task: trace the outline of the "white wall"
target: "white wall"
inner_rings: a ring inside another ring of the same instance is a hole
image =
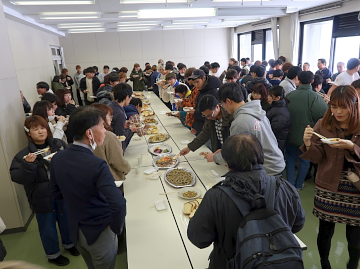
[[[75,73],[75,66],[79,64],[83,69],[90,66],[98,65],[100,73],[104,65],[108,65],[111,67],[127,67],[130,72],[133,67],[134,63],[139,63],[143,70],[145,62],[149,62],[152,65],[156,64],[160,58],[166,61],[170,60],[176,63],[182,62],[188,67],[199,67],[203,65],[204,61],[219,62],[222,68],[227,68],[230,51],[230,40],[229,31],[226,27],[218,29],[175,30],[157,31],[148,31],[101,33],[69,34],[65,37],[59,37],[60,44],[64,49],[66,67],[68,68],[71,75]]]
[[[54,45],[59,46],[59,38],[55,35],[50,34],[27,25],[9,19],[5,19],[7,28],[9,35],[10,43],[20,90],[23,91],[24,95],[32,107],[35,102],[39,100],[36,90],[36,82],[43,81],[48,82],[51,88],[51,80],[55,74],[52,59],[50,45]]]

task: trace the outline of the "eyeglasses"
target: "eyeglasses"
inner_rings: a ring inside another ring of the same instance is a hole
[[[206,115],[202,115],[202,117],[207,118],[212,118],[214,116],[215,110],[212,110],[214,111],[210,114],[205,116]]]

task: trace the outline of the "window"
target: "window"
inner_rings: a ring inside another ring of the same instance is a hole
[[[344,37],[336,38],[333,67],[333,73],[337,73],[337,63],[342,61],[345,65],[345,69],[346,67],[347,61],[352,58],[359,58],[360,42],[360,36],[352,36],[350,37]]]
[[[267,61],[275,58],[274,51],[273,40],[272,36],[272,32],[271,30],[267,30],[266,33],[266,47],[265,58]]]
[[[251,33],[247,33],[245,34],[241,34],[238,36],[239,40],[238,52],[239,54],[239,61],[242,57],[243,58],[251,57]]]
[[[332,32],[333,20],[328,20],[319,22],[305,23],[303,26],[303,36],[302,59],[302,63],[307,62],[310,64],[310,69],[314,72],[318,70],[317,65],[318,59],[323,58],[327,61],[327,65],[331,64],[330,63],[331,50],[332,38]]]
[[[262,52],[263,48],[262,44],[254,44],[256,45],[251,45],[253,46],[253,50],[252,61],[254,62],[259,60],[260,61],[264,60],[263,59]]]

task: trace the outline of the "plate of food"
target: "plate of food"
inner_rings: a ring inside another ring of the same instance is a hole
[[[178,196],[181,198],[190,200],[195,199],[201,196],[202,195],[201,191],[197,188],[193,187],[185,187],[178,192]]]
[[[154,117],[155,115],[154,111],[149,110],[145,110],[142,112],[142,116],[145,117]]]
[[[164,177],[165,181],[171,186],[175,188],[177,188],[192,187],[196,182],[196,178],[193,172],[185,168],[171,168],[166,171]]]
[[[183,107],[183,111],[188,112],[192,111],[194,108],[192,107]]]
[[[159,133],[159,130],[157,126],[153,125],[151,126],[149,126],[147,133],[147,135],[155,134]]]
[[[157,125],[158,123],[155,118],[145,118],[143,121],[143,123],[153,125]]]
[[[189,222],[191,218],[195,215],[196,211],[201,203],[202,202],[202,198],[197,198],[182,205],[180,209],[180,217],[185,227],[188,227]]]
[[[126,137],[124,136],[117,136],[118,140],[122,142],[123,141],[125,141]]]
[[[179,158],[178,158],[174,160],[173,157],[177,155],[174,154],[161,154],[159,155],[153,159],[153,164],[154,166],[159,168],[160,169],[166,169],[173,168],[177,166],[179,162]]]
[[[152,154],[158,156],[162,154],[169,153],[173,152],[172,151],[172,147],[169,145],[165,143],[159,143],[157,144],[153,144],[148,147],[148,151]]]
[[[135,127],[137,129],[144,128],[145,127],[145,123],[132,123],[131,126]]]
[[[142,99],[145,98],[144,96],[143,98],[139,98],[141,99],[143,103],[150,105],[150,103],[148,99]]]
[[[198,155],[201,157],[205,157],[204,158],[209,154],[211,153],[209,152],[202,152]]]
[[[149,141],[150,143],[154,143],[161,142],[165,141],[171,137],[167,134],[159,133],[161,134],[157,134],[153,136],[150,136]]]
[[[148,104],[144,103],[142,106],[142,109],[145,110],[149,110],[150,108]]]
[[[321,139],[322,142],[326,144],[336,144],[340,142],[342,140],[339,138],[329,138],[325,139]]]
[[[46,156],[47,157],[42,158],[48,161],[52,161],[51,160],[53,157],[57,152],[55,152],[51,154]]]

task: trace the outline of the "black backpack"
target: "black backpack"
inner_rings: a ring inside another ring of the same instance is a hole
[[[231,188],[219,184],[216,186],[226,193],[238,208],[242,215],[243,219],[238,227],[236,245],[236,252],[235,257],[228,261],[227,268],[232,269],[262,269],[303,269],[302,254],[302,250],[294,236],[280,216],[274,209],[274,205],[276,185],[276,181],[275,177],[270,177],[270,182],[268,182],[264,196],[256,194],[253,199],[253,205],[257,205],[256,209],[252,210],[249,203],[239,197]]]

